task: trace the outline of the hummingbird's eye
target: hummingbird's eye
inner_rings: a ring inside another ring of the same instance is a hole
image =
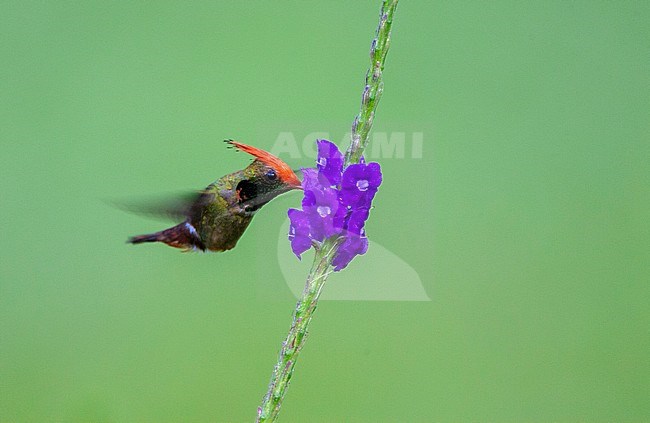
[[[268,179],[272,181],[276,179],[277,177],[277,176],[276,172],[272,169],[271,169],[267,171],[265,175]]]

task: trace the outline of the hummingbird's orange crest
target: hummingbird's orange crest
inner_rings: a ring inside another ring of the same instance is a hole
[[[298,178],[295,173],[284,161],[270,153],[252,146],[247,145],[233,140],[226,140],[225,142],[235,147],[240,150],[252,155],[267,165],[273,168],[282,181],[297,188],[301,188],[301,182]]]

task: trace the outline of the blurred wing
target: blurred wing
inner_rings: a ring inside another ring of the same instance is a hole
[[[204,198],[204,191],[188,192],[152,196],[134,199],[123,199],[106,201],[113,206],[127,212],[161,220],[178,222],[187,218],[197,206],[201,204],[201,199]]]

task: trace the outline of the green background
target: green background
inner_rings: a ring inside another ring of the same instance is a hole
[[[398,9],[375,131],[392,132],[423,133],[422,158],[381,158],[385,178],[368,225],[370,238],[395,253],[418,273],[431,302],[367,301],[325,301],[320,304],[281,415],[282,421],[595,422],[650,422],[650,213],[650,6],[644,1],[442,2],[404,0]],[[162,245],[132,246],[123,242],[130,235],[161,229],[167,224],[123,212],[106,204],[112,200],[199,188],[249,162],[246,157],[225,148],[220,139],[235,138],[270,150],[280,131],[294,131],[299,142],[311,131],[329,131],[340,145],[358,108],[379,1],[279,2],[50,2],[4,1],[0,4],[0,211],[0,421],[158,422],[252,421],[265,389],[295,302],[276,260],[278,231],[289,208],[299,205],[299,193],[286,194],[260,212],[236,249],[225,254],[184,254]],[[294,167],[312,165],[312,157],[285,158]]]

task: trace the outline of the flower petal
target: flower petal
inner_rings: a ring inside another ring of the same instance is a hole
[[[381,168],[379,164],[380,163],[372,162],[367,164],[366,170],[369,183],[369,187],[377,189],[381,184],[382,182],[382,177]]]
[[[294,253],[300,260],[301,254],[308,250],[311,246],[309,220],[307,215],[303,211],[295,209],[289,209],[288,214],[291,222],[288,237],[291,242],[291,246]]]
[[[368,248],[368,241],[366,235],[361,236],[352,236],[347,238],[341,245],[338,250],[336,255],[332,261],[332,265],[334,266],[334,271],[339,271],[346,267],[356,255],[365,254]]]
[[[338,191],[326,187],[321,189],[315,189],[306,193],[303,202],[303,211],[308,215],[312,238],[318,241],[321,241],[337,233],[340,229],[336,229],[334,221],[336,217],[338,223],[342,207],[339,203],[338,198]]]
[[[317,140],[317,146],[318,150],[317,167],[320,175],[327,179],[331,187],[340,185],[343,162],[343,156],[335,144],[327,140]]]
[[[313,168],[301,168],[302,173],[303,177],[302,186],[305,191],[315,189],[321,187],[318,176],[318,171]]]
[[[347,224],[347,231],[350,236],[358,236],[362,234],[363,228],[366,221],[369,215],[369,209],[358,209],[351,212]]]

